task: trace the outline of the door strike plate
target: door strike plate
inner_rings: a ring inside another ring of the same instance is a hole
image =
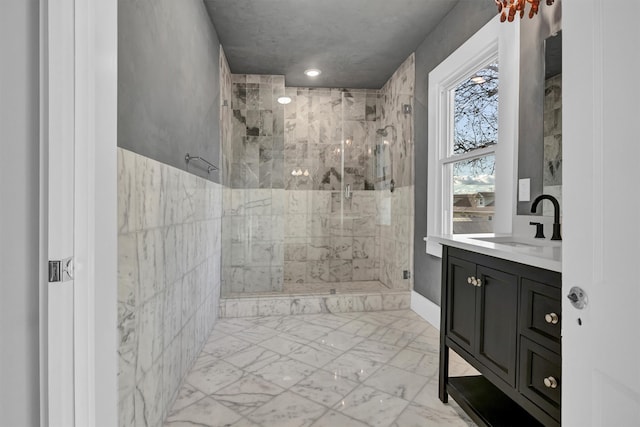
[[[73,279],[73,258],[69,257],[62,260],[50,260],[48,264],[48,280],[50,283],[59,282],[63,282],[68,281]]]

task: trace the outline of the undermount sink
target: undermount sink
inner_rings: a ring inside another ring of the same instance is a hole
[[[539,239],[527,238],[510,235],[506,235],[504,236],[495,236],[485,237],[481,236],[475,237],[471,237],[472,239],[514,247],[526,248],[529,247],[561,247],[561,241],[554,241],[546,239]]]

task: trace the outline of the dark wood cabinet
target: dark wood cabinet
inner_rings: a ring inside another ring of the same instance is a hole
[[[449,396],[453,397],[468,414],[480,425],[560,425],[560,293],[561,279],[558,273],[444,245],[443,254],[441,343],[440,364],[440,399],[446,403]],[[449,349],[454,351],[480,372],[479,376],[449,377]]]

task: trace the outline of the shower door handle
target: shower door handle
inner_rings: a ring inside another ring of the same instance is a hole
[[[348,184],[345,186],[344,193],[344,198],[346,199],[350,199],[352,194],[351,190],[351,186],[352,185]]]

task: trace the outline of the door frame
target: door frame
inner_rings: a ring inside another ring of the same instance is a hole
[[[73,407],[74,426],[112,426],[118,424],[117,351],[117,56],[117,0],[92,0],[76,1],[63,11],[50,9],[48,0],[40,0],[40,130],[40,290],[40,358],[41,426],[58,425],[48,415],[59,408],[50,408],[48,345],[57,337],[49,332],[47,307],[48,301],[47,265],[49,257],[48,244],[49,197],[48,184],[49,162],[55,158],[49,151],[59,144],[73,151],[74,175],[72,212],[74,217],[73,232],[73,247],[75,267],[73,291],[73,390],[54,404]],[[61,83],[53,70],[59,55],[72,55],[74,59],[74,88],[65,92],[65,100],[74,104],[72,140],[50,144],[49,137],[50,124],[49,93]],[[50,49],[49,39],[55,43],[55,49]],[[59,25],[71,20],[73,26]],[[70,42],[55,42],[61,38]]]

